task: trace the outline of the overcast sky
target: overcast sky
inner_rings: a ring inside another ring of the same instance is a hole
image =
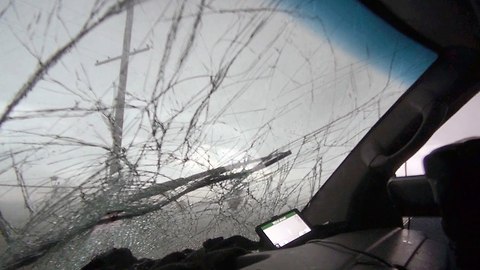
[[[367,11],[351,6],[347,12],[359,19],[349,20],[335,14],[346,8],[332,0],[329,5],[309,4],[295,10],[308,19],[300,19],[298,14],[289,15],[285,12],[243,12],[257,7],[287,10],[296,2],[285,1],[280,7],[268,2],[245,1],[241,3],[217,2],[206,6],[193,43],[188,53],[188,41],[195,26],[198,4],[188,0],[183,8],[180,3],[164,1],[147,1],[135,8],[131,46],[132,50],[150,47],[148,51],[130,57],[126,102],[135,108],[127,109],[123,144],[128,146],[132,157],[139,154],[137,144],[152,139],[146,114],[153,91],[170,86],[168,94],[162,96],[157,112],[159,120],[165,122],[180,110],[185,111],[177,115],[166,138],[170,143],[163,146],[165,152],[174,151],[179,159],[188,155],[195,160],[182,167],[181,171],[164,166],[164,173],[174,178],[184,176],[247,157],[264,156],[324,126],[329,122],[358,109],[362,113],[365,125],[372,124],[394,100],[394,96],[374,97],[382,89],[405,89],[435,56],[397,34],[374,18],[368,20]],[[87,163],[93,168],[103,165],[91,163],[103,158],[111,143],[111,137],[105,114],[96,113],[78,117],[81,113],[63,113],[75,117],[61,117],[53,113],[44,117],[34,111],[64,108],[111,108],[118,83],[119,60],[98,66],[96,62],[121,55],[125,15],[118,15],[111,18],[87,35],[54,66],[15,109],[11,116],[33,116],[29,118],[6,122],[2,131],[27,131],[31,133],[8,133],[4,137],[12,146],[4,145],[2,150],[11,151],[16,142],[45,143],[58,134],[93,146],[80,148],[62,143],[35,153],[36,161],[27,162],[23,169],[27,182],[47,184],[52,175],[67,180]],[[87,20],[94,1],[83,1],[59,5],[57,1],[34,2],[23,0],[10,5],[2,17],[1,26],[3,55],[1,69],[2,111],[36,68],[38,58],[44,61],[78,32]],[[228,67],[228,74],[221,82],[221,87],[208,99],[208,106],[202,107],[203,98],[208,96],[213,79]],[[350,119],[341,133],[359,139],[366,128]],[[169,46],[168,40],[175,17],[182,10],[184,18],[179,20],[175,38]],[[190,134],[196,143],[193,151],[187,147],[178,148]],[[204,127],[189,130],[188,125],[198,111],[198,124]],[[140,164],[147,166],[157,161],[154,156],[146,155]],[[11,172],[1,176],[4,182],[15,183]],[[160,85],[156,87],[160,63],[164,63]],[[331,158],[348,149],[330,149]],[[330,136],[331,144],[340,144],[340,139]],[[330,171],[342,158],[334,158]],[[371,99],[379,98],[380,103],[375,106]],[[369,30],[373,24],[376,31]]]

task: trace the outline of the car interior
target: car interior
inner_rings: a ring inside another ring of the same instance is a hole
[[[467,238],[479,240],[478,233],[466,224],[475,224],[478,232],[480,200],[469,197],[462,203],[453,203],[469,191],[478,194],[479,156],[478,140],[472,139],[462,144],[442,148],[431,154],[425,161],[426,176],[393,177],[395,170],[423,145],[433,133],[479,90],[480,67],[479,48],[479,3],[475,1],[375,1],[365,0],[361,2],[403,33],[437,52],[440,57],[408,90],[377,123],[353,150],[302,211],[305,218],[320,230],[324,226],[335,224],[342,225],[343,232],[289,249],[262,252],[241,257],[237,261],[245,269],[375,269],[379,268],[416,269],[477,269],[480,264],[472,259],[480,254],[479,242],[466,244],[467,248],[452,250],[451,246],[453,234],[447,230],[448,239],[441,228],[441,220],[456,220],[453,230],[467,232]],[[436,181],[441,182],[446,180],[457,183],[457,190],[445,184],[431,184]],[[405,217],[411,218],[412,224],[402,222]],[[464,154],[465,149],[471,149],[472,155]],[[471,258],[457,260],[459,255]],[[451,199],[437,199],[445,196]]]
[[[418,1],[358,0],[379,18],[385,21],[401,33],[437,54],[438,58],[381,117],[339,165],[303,208],[298,208],[298,213],[310,228],[303,232],[309,235],[291,245],[279,248],[263,243],[247,254],[234,254],[234,266],[238,269],[441,269],[480,269],[480,231],[480,181],[480,138],[471,138],[439,148],[424,159],[425,175],[395,177],[396,170],[425,144],[431,136],[465,104],[480,91],[480,2],[475,0],[430,0]],[[99,223],[89,223],[80,229],[94,229],[118,220],[131,218],[128,208],[110,209]],[[9,269],[19,269],[36,261],[44,255],[43,251],[32,255],[15,258],[19,264],[9,262]],[[288,148],[275,154],[259,159],[265,168],[292,154]],[[155,211],[171,202],[180,208],[184,207],[177,199],[191,191],[187,190],[176,197],[172,196],[164,205],[142,209],[141,215]],[[222,182],[213,176],[207,180],[218,181],[199,183],[200,188]],[[57,242],[42,246],[42,250],[54,249]],[[222,171],[214,171],[216,177],[222,177],[227,170],[221,167]],[[258,228],[266,228],[275,222],[265,221]],[[154,188],[160,189],[171,182],[164,182],[164,186],[152,184]],[[210,75],[209,80],[213,86],[217,78]],[[188,177],[181,177],[182,184],[188,183]],[[148,194],[133,202],[145,200]],[[93,267],[83,269],[114,269]],[[171,267],[158,269],[184,269]],[[81,189],[79,197],[85,195]],[[76,238],[69,235],[68,240]]]

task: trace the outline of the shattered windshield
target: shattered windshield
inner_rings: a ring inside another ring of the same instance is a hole
[[[197,246],[207,238],[238,234],[255,239],[255,226],[277,214],[293,208],[302,208],[370,128],[436,58],[435,54],[395,31],[355,1],[165,0],[104,0],[60,1],[7,0],[0,3],[0,269],[34,258],[37,269],[78,269],[95,255],[113,247],[128,247],[136,256],[158,258],[169,252]]]

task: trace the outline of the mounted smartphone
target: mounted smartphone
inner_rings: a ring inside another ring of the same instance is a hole
[[[310,237],[312,233],[312,229],[308,224],[301,216],[300,212],[296,208],[281,215],[274,217],[269,221],[257,226],[255,230],[260,237],[261,242],[272,248],[279,248],[295,246],[302,243]]]

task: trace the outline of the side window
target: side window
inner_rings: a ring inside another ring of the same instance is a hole
[[[434,150],[444,145],[451,143],[470,137],[476,137],[480,136],[480,93],[478,93],[454,115],[438,130],[434,134],[426,144],[421,148],[397,170],[396,175],[397,177],[406,176],[420,175],[424,174],[423,161],[424,157]]]

